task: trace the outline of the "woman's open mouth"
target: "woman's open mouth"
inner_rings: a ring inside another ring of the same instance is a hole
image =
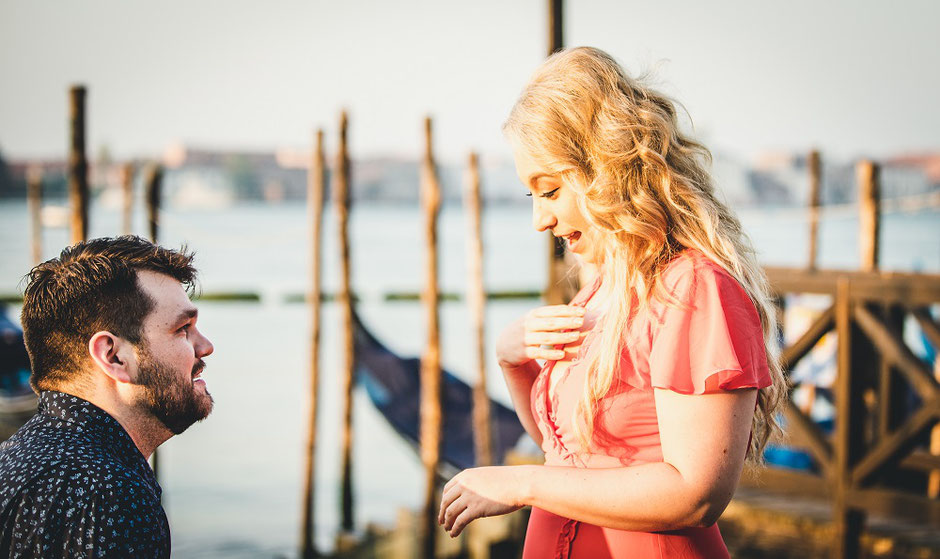
[[[575,231],[563,237],[566,241],[568,250],[576,253],[576,248],[581,237],[581,233],[579,231]]]

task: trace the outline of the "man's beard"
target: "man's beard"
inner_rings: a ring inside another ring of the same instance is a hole
[[[203,395],[198,394],[190,378],[206,366],[200,358],[193,368],[189,381],[179,379],[177,373],[154,358],[146,347],[138,352],[140,360],[136,384],[144,388],[144,394],[140,402],[151,414],[176,435],[181,434],[193,424],[206,418],[212,410],[213,400],[208,391]]]

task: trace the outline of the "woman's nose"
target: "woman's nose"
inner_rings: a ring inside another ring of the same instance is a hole
[[[557,221],[552,212],[548,211],[537,201],[533,201],[533,227],[540,232],[550,229],[556,225]]]

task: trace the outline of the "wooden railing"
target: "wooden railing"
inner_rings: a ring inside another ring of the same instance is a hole
[[[788,399],[784,412],[788,444],[805,449],[812,457],[817,473],[801,473],[770,467],[761,472],[759,484],[766,489],[792,494],[827,496],[832,502],[836,537],[833,556],[844,558],[860,556],[859,544],[867,514],[885,514],[937,525],[940,530],[940,450],[936,441],[940,438],[940,386],[936,373],[905,344],[902,329],[907,316],[912,316],[934,348],[940,347],[940,325],[931,317],[930,306],[940,304],[940,275],[800,270],[768,267],[767,274],[782,306],[785,294],[800,293],[826,294],[832,297],[832,305],[820,314],[801,337],[782,351],[781,359],[787,375],[829,331],[837,335],[836,380],[832,389],[835,408],[835,430],[828,436],[806,413]],[[754,477],[745,476],[745,483],[754,482]],[[791,379],[791,393],[796,386]]]

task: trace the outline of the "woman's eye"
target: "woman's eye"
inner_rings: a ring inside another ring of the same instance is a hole
[[[532,197],[532,192],[528,191],[526,191],[525,194],[525,196],[530,197]]]
[[[559,188],[556,188],[552,190],[541,194],[540,196],[544,198],[553,198],[557,192],[558,192]]]

